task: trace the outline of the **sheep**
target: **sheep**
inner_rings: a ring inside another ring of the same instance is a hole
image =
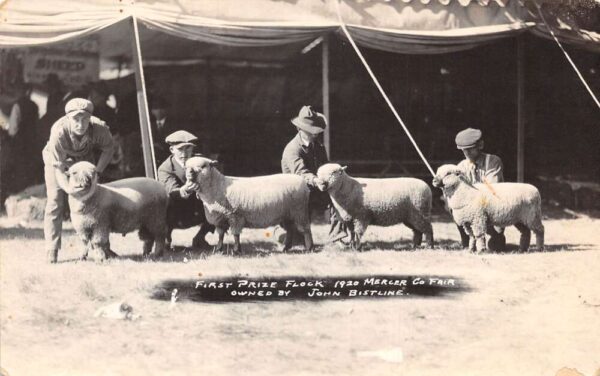
[[[455,222],[463,227],[470,237],[469,249],[473,252],[484,252],[486,248],[485,238],[486,228],[490,225],[502,227],[513,225],[520,231],[520,250],[523,252],[528,251],[532,229],[536,235],[536,246],[539,250],[543,250],[544,244],[544,227],[542,223],[541,198],[538,189],[530,184],[518,183],[469,184],[461,169],[454,165],[442,165],[437,171],[433,181],[433,185],[442,189],[452,213]]]
[[[432,198],[431,190],[425,182],[414,178],[398,178],[378,179],[356,178],[350,176],[345,172],[346,168],[334,163],[322,165],[318,170],[317,175],[323,184],[318,188],[329,193],[332,203],[343,221],[353,227],[351,239],[351,246],[358,251],[361,247],[361,239],[368,225],[388,226],[403,223],[413,231],[413,246],[418,247],[421,243],[424,232],[428,247],[433,247],[433,233],[430,217]]]
[[[222,252],[224,235],[229,227],[235,239],[234,253],[241,253],[240,235],[244,227],[255,228],[263,228],[275,225],[280,225],[288,232],[292,230],[294,225],[304,235],[304,243],[306,251],[312,251],[313,245],[308,204],[310,190],[301,176],[289,174],[280,174],[247,178],[224,176],[214,166],[219,162],[201,157],[193,157],[186,161],[186,179],[198,184],[197,194],[203,203],[207,220],[216,227],[219,238],[218,243],[215,247],[215,252]],[[286,237],[286,241],[283,247],[283,252],[288,250],[292,247],[291,237]]]
[[[131,178],[119,180],[106,184],[97,184],[98,177],[95,166],[91,163],[83,161],[73,164],[66,173],[68,180],[60,184],[68,195],[72,223],[77,233],[84,243],[85,249],[80,259],[86,259],[90,250],[95,250],[98,256],[96,260],[101,261],[108,257],[114,257],[118,256],[110,249],[109,238],[109,232],[125,234],[135,230],[139,230],[139,236],[143,243],[143,256],[159,257],[163,253],[167,232],[166,215],[168,196],[166,190],[160,182],[149,178]],[[153,244],[155,244],[154,252],[151,252]]]

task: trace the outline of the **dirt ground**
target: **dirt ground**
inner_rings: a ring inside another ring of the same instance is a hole
[[[111,236],[112,247],[123,257],[103,264],[75,261],[82,247],[71,228],[66,229],[58,265],[46,265],[40,223],[20,226],[0,217],[0,362],[7,375],[429,375],[557,375],[600,375],[600,220],[590,218],[545,220],[547,251],[517,254],[518,231],[507,228],[507,241],[512,244],[508,253],[475,255],[457,248],[458,233],[452,223],[434,222],[437,248],[410,250],[410,233],[405,227],[369,228],[364,239],[368,249],[359,253],[328,246],[313,254],[280,254],[266,230],[245,230],[242,237],[250,256],[244,257],[204,254],[170,253],[159,263],[140,260],[141,244],[135,234]],[[382,274],[451,276],[463,279],[472,290],[446,297],[228,303],[168,302],[149,299],[156,285],[169,278],[195,279],[200,275],[206,279],[221,277],[305,276],[312,277]],[[93,317],[98,307],[125,300],[141,318],[131,321]],[[194,229],[174,233],[175,244],[189,245]],[[326,226],[314,225],[315,241],[321,245],[326,238]]]

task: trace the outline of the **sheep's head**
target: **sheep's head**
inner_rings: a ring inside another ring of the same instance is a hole
[[[317,176],[322,183],[322,186],[319,186],[319,190],[326,191],[337,185],[340,179],[347,167],[338,164],[330,163],[321,166],[317,172]]]
[[[204,181],[209,177],[214,166],[218,164],[217,161],[202,157],[190,157],[185,163],[185,167],[186,179],[191,182],[200,184]]]
[[[77,197],[84,196],[94,192],[97,184],[98,176],[96,168],[92,163],[84,161],[78,162],[71,166],[66,173],[68,180],[68,184],[65,190],[68,194]]]
[[[433,185],[436,187],[446,188],[451,187],[459,183],[463,176],[463,172],[455,165],[450,164],[446,164],[439,167],[433,180]]]

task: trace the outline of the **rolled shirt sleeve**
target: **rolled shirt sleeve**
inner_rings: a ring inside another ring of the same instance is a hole
[[[498,156],[493,155],[489,155],[489,159],[487,163],[485,174],[484,176],[488,183],[495,183],[504,182],[503,171],[503,164],[501,160]]]
[[[112,136],[108,127],[104,125],[99,125],[94,123],[89,125],[95,127],[93,135],[94,135],[93,139],[94,147],[98,148],[101,152],[96,168],[99,173],[102,173],[107,166],[110,162],[112,158],[114,150],[114,142]]]

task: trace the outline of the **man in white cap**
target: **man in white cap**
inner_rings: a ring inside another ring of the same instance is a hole
[[[158,180],[165,185],[170,197],[167,213],[168,235],[167,241],[170,246],[172,229],[188,228],[199,225],[200,229],[193,239],[192,244],[193,248],[209,248],[210,246],[205,239],[206,234],[214,231],[215,227],[207,222],[202,201],[196,195],[197,183],[188,182],[185,176],[185,162],[194,155],[195,143],[199,140],[196,136],[184,130],[179,130],[167,136],[164,141],[169,145],[171,155],[158,167]]]
[[[73,98],[65,105],[65,115],[56,121],[52,126],[49,139],[42,153],[44,164],[44,172],[47,194],[47,200],[44,218],[44,232],[48,261],[52,263],[56,262],[61,243],[62,223],[67,196],[61,186],[66,186],[68,178],[65,173],[74,162],[87,161],[95,164],[98,173],[102,173],[112,158],[114,145],[109,129],[103,121],[93,116],[93,105],[89,100],[81,98]],[[97,150],[101,152],[96,164],[95,158]]]
[[[325,148],[319,139],[327,125],[327,121],[324,115],[313,110],[312,106],[302,106],[298,116],[291,120],[292,124],[297,128],[298,133],[286,146],[283,153],[281,163],[283,173],[296,174],[302,176],[310,189],[309,205],[311,209],[324,209],[329,207],[330,213],[330,221],[329,242],[335,242],[347,237],[345,225],[340,221],[327,193],[318,189],[319,184],[323,184],[316,175],[318,168],[324,164],[328,163],[328,157]]]
[[[481,183],[486,184],[496,183],[504,181],[503,172],[503,165],[501,159],[497,156],[483,152],[484,144],[482,136],[482,131],[478,129],[468,128],[459,132],[456,136],[455,141],[458,149],[463,152],[465,159],[457,165],[463,172],[471,184]],[[492,225],[486,230],[490,237],[488,244],[488,248],[495,251],[504,251],[506,241],[502,228],[495,229]],[[461,242],[464,247],[468,247],[469,238],[462,227],[458,226],[461,237]]]

